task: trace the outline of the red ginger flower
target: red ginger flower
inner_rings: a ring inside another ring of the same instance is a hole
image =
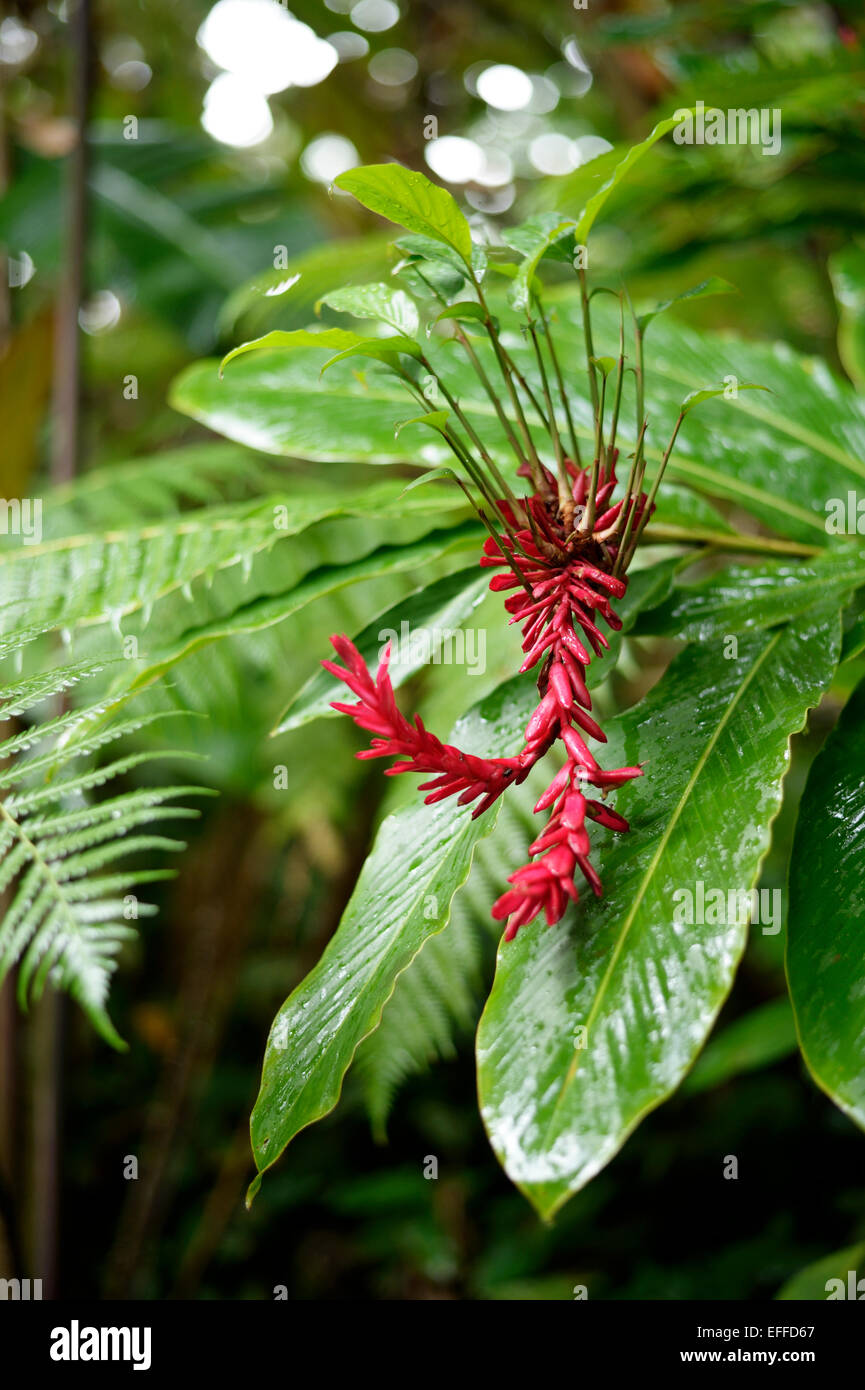
[[[418,714],[411,723],[398,710],[388,671],[390,648],[385,650],[374,681],[361,655],[346,636],[333,636],[332,643],[345,668],[327,660],[321,663],[359,698],[356,704],[333,703],[333,708],[350,715],[356,724],[374,734],[370,748],[359,753],[358,758],[398,757],[388,774],[411,772],[436,775],[419,785],[428,804],[456,794],[459,805],[474,802],[473,819],[487,810],[509,785],[521,782],[558,739],[563,743],[569,758],[533,808],[538,812],[554,807],[546,828],[528,849],[535,859],[508,877],[513,886],[496,901],[491,912],[496,919],[507,919],[506,941],[543,910],[549,926],[562,918],[568,902],[579,900],[574,878],[577,867],[599,897],[603,887],[591,863],[586,818],[619,832],[628,831],[628,822],[600,801],[587,798],[581,789],[589,783],[604,794],[641,773],[639,766],[604,771],[583,738],[584,733],[603,743],[606,737],[589,712],[593,706],[584,675],[594,653],[600,656],[609,645],[596,619],[614,630],[622,627],[611,600],[625,596],[628,581],[610,573],[618,551],[621,503],[607,507],[616,484],[614,459],[607,480],[602,475],[595,499],[596,520],[591,534],[575,546],[556,522],[552,504],[536,494],[523,504],[530,525],[517,529],[517,518],[507,504],[500,504],[514,534],[487,539],[480,565],[507,569],[491,579],[491,591],[519,590],[504,602],[513,622],[523,622],[523,672],[543,661],[538,681],[541,699],[526,728],[524,749],[513,758],[481,758],[443,743],[425,728]],[[576,508],[585,507],[589,483],[588,472],[569,465]],[[648,500],[642,495],[634,501],[634,527],[640,523]],[[543,470],[552,496],[555,485],[551,473]]]

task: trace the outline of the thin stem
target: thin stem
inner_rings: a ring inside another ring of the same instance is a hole
[[[529,320],[528,327],[540,373],[543,394],[550,422],[550,433],[553,445],[557,468],[559,505],[566,530],[569,533],[573,525],[574,503],[569,476],[565,467],[564,456],[550,392],[548,377],[536,329],[533,321]]]
[[[714,548],[751,553],[770,553],[808,558],[825,552],[821,547],[767,537],[718,532],[707,529],[669,525],[648,525],[643,534],[644,543],[667,543],[710,546]]]
[[[644,418],[630,470],[622,509],[614,527],[614,535],[620,523],[624,518],[624,529],[613,570],[614,577],[620,572],[636,514],[637,501],[640,494],[644,467],[641,469],[640,465],[643,453],[643,445],[648,419]]]
[[[624,354],[624,314],[622,301],[620,296],[620,349],[618,364],[616,387],[608,448],[608,453],[612,454],[615,445],[623,384],[625,355]]]
[[[494,407],[498,418],[513,450],[520,464],[525,463],[525,456],[509,419],[501,404],[500,400],[466,334],[459,326],[455,324],[455,335],[467,354],[480,380],[482,385]]]
[[[645,529],[651,512],[658,489],[682,423],[685,417],[685,412],[681,410],[678,416],[670,439],[653,482],[641,520],[635,531],[624,565],[626,569]]]
[[[544,478],[539,457],[514,385],[506,356],[499,341],[493,320],[479,281],[471,270],[472,280],[480,303],[484,313],[484,323],[500,368],[504,382],[517,418],[519,428],[529,455],[528,462],[536,491],[542,491]]]
[[[583,535],[590,535],[594,527],[596,511],[596,497],[601,459],[603,452],[603,428],[606,388],[606,375],[602,379],[600,398],[596,416],[596,428],[594,452],[587,503],[580,530]]]
[[[423,354],[420,359],[422,365],[437,383],[460,423],[463,427],[489,470],[494,481],[512,506],[519,507],[517,500],[507,482],[502,476],[497,466],[446,384]]]
[[[578,272],[580,286],[585,345],[593,413],[597,417],[599,404],[599,393],[595,365],[593,360],[595,356],[591,323],[589,300],[585,270],[581,268]]]
[[[558,386],[560,396],[567,421],[574,462],[578,468],[582,468],[582,463],[580,451],[569,402],[548,319],[539,302],[538,304],[542,323],[546,340]]]

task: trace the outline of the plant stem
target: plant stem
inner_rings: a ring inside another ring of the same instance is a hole
[[[596,370],[593,360],[595,356],[591,324],[590,309],[585,270],[581,268],[578,272],[580,287],[586,356],[593,413],[597,417],[599,405],[599,392],[597,383]]]
[[[705,545],[720,549],[750,553],[766,553],[808,558],[825,553],[822,547],[768,537],[719,532],[707,529],[669,525],[648,525],[643,534],[644,543],[663,543]]]
[[[547,317],[539,302],[538,307],[551,360],[556,377],[563,408],[566,416],[574,462],[578,468],[582,468],[582,463],[580,451],[569,402],[550,327]]]
[[[570,478],[565,467],[564,456],[549,386],[549,382],[540,344],[534,323],[530,318],[528,327],[540,373],[543,395],[549,417],[551,437],[557,466],[559,505],[567,534],[572,529],[575,506],[571,489]]]
[[[599,403],[596,415],[596,429],[594,453],[586,508],[580,528],[581,534],[590,535],[594,526],[596,511],[596,497],[601,459],[603,452],[603,425],[606,389],[606,376],[603,376]]]
[[[528,454],[528,462],[535,490],[539,492],[543,489],[545,481],[539,457],[512,379],[509,363],[502,347],[480,283],[473,271],[470,271],[479,302],[484,312],[484,323],[500,368],[506,388],[517,418],[517,422]]]
[[[654,479],[641,520],[634,533],[627,556],[624,561],[624,568],[626,569],[647,524],[661,480],[685,415],[685,411],[680,411],[674,426],[672,434]]]

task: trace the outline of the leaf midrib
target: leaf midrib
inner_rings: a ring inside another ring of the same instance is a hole
[[[734,711],[762,665],[781,638],[784,630],[780,628],[763,649],[726,708],[702,754],[698,760],[685,788],[669,820],[623,924],[608,965],[601,980],[585,1024],[587,1032],[597,1017],[630,930],[674,829],[705,767]],[[544,1135],[543,1145],[548,1144],[558,1111],[576,1077],[581,1059],[581,1051],[577,1050],[571,1061]]]

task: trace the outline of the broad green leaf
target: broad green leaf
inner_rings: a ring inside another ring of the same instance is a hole
[[[593,833],[593,858],[605,887],[602,900],[586,893],[561,923],[548,931],[536,921],[500,950],[496,978],[478,1031],[478,1077],[482,1113],[493,1146],[506,1171],[546,1219],[611,1160],[641,1119],[675,1090],[696,1058],[726,997],[745,944],[746,930],[739,906],[724,924],[676,924],[674,914],[701,880],[708,890],[751,892],[769,844],[771,822],[780,805],[789,741],[833,677],[841,632],[827,611],[781,629],[740,638],[738,660],[726,661],[717,647],[689,647],[642,702],[610,723],[604,765],[644,763],[646,774],[616,793],[616,806],[632,823],[628,834]]]
[[[315,306],[322,296],[344,280],[346,265],[351,266],[352,276],[379,278],[388,271],[389,236],[376,234],[352,238],[341,238],[314,246],[287,261],[286,265],[267,269],[236,289],[228,299],[220,315],[219,336],[221,340],[230,339],[245,329],[255,331],[271,327],[276,319],[284,327],[309,323]]]
[[[429,938],[412,966],[401,976],[378,1029],[364,1041],[357,1058],[365,1098],[375,1132],[381,1135],[395,1089],[408,1076],[422,1070],[436,1058],[452,1055],[455,1035],[475,1027],[482,1005],[477,959],[480,948],[494,944],[502,930],[489,913],[515,864],[522,861],[525,846],[535,834],[530,810],[547,781],[542,768],[536,768],[524,786],[512,789],[501,801],[494,831],[478,844],[470,878],[454,900],[451,923],[441,935]],[[640,608],[662,596],[669,589],[678,561],[666,560],[633,574],[628,591],[619,608],[623,629],[612,635],[611,648],[604,660],[593,663],[586,675],[593,688],[607,677],[620,652],[622,638],[631,628]],[[498,747],[508,752],[537,700],[534,680],[524,678],[505,684],[504,691],[512,690],[518,699],[502,703],[507,718],[502,722]]]
[[[812,765],[803,798],[790,861],[787,951],[787,973],[803,1058],[816,1082],[849,1117],[865,1129],[865,956],[862,937],[865,895],[862,867],[865,850],[865,685],[861,685],[845,707],[838,726]]]
[[[102,623],[144,609],[173,592],[187,588],[197,579],[246,562],[327,517],[401,515],[415,509],[419,512],[465,510],[464,500],[450,487],[405,499],[402,480],[391,479],[366,488],[344,492],[297,483],[295,491],[228,507],[202,508],[150,524],[98,534],[72,536],[0,552],[0,628],[4,631],[39,620],[53,627],[70,627],[79,623]]]
[[[451,194],[433,183],[422,174],[393,163],[358,167],[337,177],[334,184],[353,195],[363,206],[411,232],[423,234],[452,247],[466,264],[471,264],[472,245],[469,225]]]
[[[258,338],[242,344],[231,350],[220,362],[219,373],[221,378],[228,363],[244,354],[271,349],[290,351],[302,348],[319,348],[323,350],[346,349],[365,341],[362,335],[339,328],[322,329],[316,330],[294,330],[288,331],[274,330]]]
[[[727,281],[717,276],[712,276],[699,284],[656,305],[653,309],[649,310],[638,316],[638,323],[644,335],[649,324],[659,315],[675,305],[683,302],[706,297],[739,293],[737,289]]]
[[[169,646],[149,653],[143,665],[116,698],[123,700],[162,677],[180,661],[215,642],[246,634],[260,632],[287,620],[316,599],[336,592],[350,585],[381,576],[407,570],[419,570],[450,552],[479,550],[483,533],[480,527],[472,523],[465,523],[448,531],[434,532],[413,544],[380,548],[369,555],[346,564],[320,567],[283,594],[262,596],[240,606],[228,615],[190,628]]]
[[[759,1006],[737,1019],[711,1039],[680,1088],[683,1095],[692,1095],[704,1092],[739,1075],[768,1066],[796,1052],[797,1042],[794,1022],[789,1000],[784,997]]]
[[[836,602],[839,610],[849,591],[865,583],[865,549],[859,552],[828,554],[812,561],[778,562],[756,565],[731,565],[694,583],[682,582],[664,603],[641,617],[639,629],[641,633],[703,641],[715,638],[720,634],[736,633],[783,623],[823,600]]]
[[[717,411],[688,412],[666,473],[670,481],[750,513],[781,536],[818,546],[832,542],[826,531],[827,502],[857,488],[865,496],[865,403],[821,363],[797,355],[785,346],[746,342],[733,337],[700,334],[671,318],[660,318],[652,327],[652,350],[646,361],[646,408],[650,421],[647,455],[650,477],[661,456],[684,395],[710,379],[762,382],[773,392],[743,391]],[[348,363],[336,366],[319,382],[320,356],[309,348],[288,354],[258,353],[240,359],[220,383],[213,362],[194,363],[173,384],[172,405],[231,439],[271,453],[323,461],[408,462],[434,466],[450,461],[446,444],[432,435],[418,446],[409,434],[395,441],[391,424],[412,409],[403,386],[375,363],[361,375]],[[578,437],[590,445],[594,429],[586,390],[579,295],[554,289],[544,297],[555,313],[553,328],[565,380],[572,386],[571,405]],[[436,370],[458,387],[461,406],[501,469],[513,467],[510,447],[489,400],[464,363],[456,361],[451,342],[433,337],[428,352]],[[618,313],[600,300],[593,315],[596,351],[612,350],[618,342]],[[502,324],[515,330],[508,349],[537,393],[540,389],[533,351],[517,337],[518,320],[504,308]],[[635,447],[633,414],[628,383],[618,430],[623,456]],[[477,351],[492,380],[498,370],[484,340],[477,339]],[[552,457],[537,426],[534,436],[551,464]],[[653,522],[665,522],[660,507]]]
[[[681,412],[684,416],[697,405],[715,397],[725,397],[729,399],[736,399],[740,390],[761,390],[766,391],[770,388],[758,384],[737,382],[734,388],[723,386],[719,388],[703,388],[690,392],[683,401],[681,405]]]
[[[351,637],[372,675],[376,672],[384,647],[390,641],[392,645],[389,673],[395,689],[429,663],[438,664],[459,654],[459,644],[454,648],[453,635],[480,602],[488,588],[489,575],[479,572],[476,565],[447,576],[413,593],[381,613],[359,634]],[[292,697],[273,733],[282,733],[320,717],[332,717],[331,700],[342,698],[339,687],[330,673],[320,670]]]
[[[475,844],[494,827],[496,809],[473,821],[468,807],[461,810],[448,801],[430,807],[416,801],[384,821],[338,928],[317,965],[288,998],[274,1020],[266,1050],[260,1093],[251,1118],[253,1152],[259,1175],[250,1189],[250,1200],[260,1184],[260,1175],[276,1161],[286,1146],[299,1131],[329,1112],[338,1102],[345,1074],[361,1041],[377,1027],[400,974],[409,967],[426,940],[447,926],[454,894],[468,876]],[[457,723],[452,736],[457,745],[480,753],[497,749],[501,722],[508,723],[509,688],[501,689]]]
[[[359,318],[376,319],[397,330],[400,335],[409,338],[415,337],[419,328],[419,315],[416,305],[403,290],[381,283],[372,283],[364,285],[348,286],[330,291],[320,299],[319,304],[324,304],[337,311],[347,313]]]
[[[826,1255],[797,1273],[783,1285],[776,1296],[779,1301],[828,1301],[833,1293],[836,1299],[852,1297],[858,1301],[863,1296],[858,1286],[859,1278],[865,1278],[865,1242]],[[850,1292],[850,1276],[852,1272],[854,1293]]]

